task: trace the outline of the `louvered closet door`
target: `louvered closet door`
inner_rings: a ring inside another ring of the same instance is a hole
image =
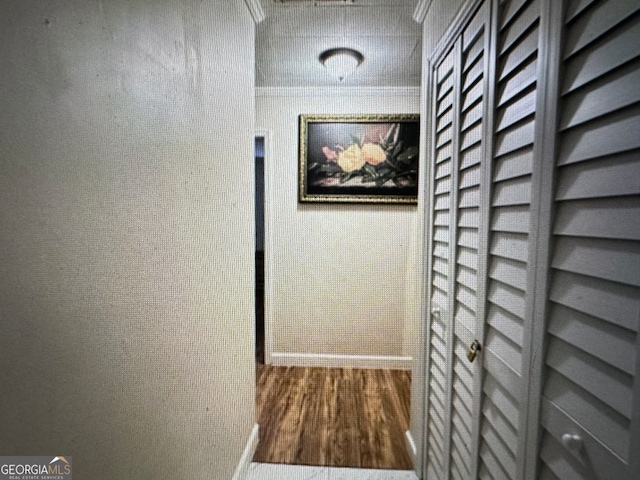
[[[491,218],[489,240],[486,329],[483,353],[484,375],[480,435],[480,463],[478,473],[479,478],[506,480],[521,478],[526,434],[524,430],[527,411],[528,370],[529,350],[527,338],[531,325],[530,305],[533,279],[530,273],[535,266],[531,256],[536,243],[532,241],[532,189],[535,182],[533,163],[537,153],[534,138],[540,123],[535,110],[538,87],[540,31],[540,1],[500,1],[495,21],[494,35],[496,35],[494,137],[493,159],[489,172],[491,180]]]
[[[542,410],[541,479],[640,479],[640,378],[639,374],[640,247],[640,3],[636,0],[612,0],[599,2],[577,1],[567,3],[565,12],[558,150],[556,162],[556,211],[553,232],[552,276],[549,297],[547,372],[543,390]]]
[[[431,299],[428,412],[428,477],[440,479],[465,479],[474,477],[477,442],[473,442],[473,417],[479,409],[479,362],[471,364],[465,355],[474,338],[481,338],[478,323],[479,291],[482,287],[479,274],[480,218],[484,123],[485,65],[488,42],[486,31],[488,7],[482,2],[442,60],[435,64],[433,72],[433,167],[431,191],[433,208],[431,264]]]
[[[455,293],[452,307],[453,317],[453,345],[452,378],[450,462],[450,478],[455,479],[475,478],[477,451],[477,442],[473,441],[474,427],[474,416],[478,416],[479,406],[481,356],[473,364],[467,359],[467,350],[475,339],[482,339],[482,320],[484,316],[484,302],[478,300],[484,297],[484,283],[479,260],[481,251],[486,244],[481,237],[482,217],[481,204],[484,193],[482,182],[482,163],[485,153],[485,123],[486,55],[488,48],[487,28],[488,22],[488,5],[484,2],[464,30],[458,43],[460,54],[458,137],[454,182],[456,194],[454,199],[456,228],[453,238],[455,245],[453,253],[455,273],[453,288]]]
[[[430,286],[430,303],[431,313],[429,319],[428,396],[427,400],[428,432],[427,446],[428,466],[435,478],[441,478],[446,467],[448,451],[446,446],[450,375],[448,328],[451,268],[451,246],[452,216],[451,207],[452,187],[453,141],[453,120],[456,73],[454,69],[455,51],[451,50],[441,63],[434,68],[433,77],[434,82],[432,128],[433,145],[432,154],[434,159],[431,176],[432,180],[430,189],[432,210],[431,229]]]

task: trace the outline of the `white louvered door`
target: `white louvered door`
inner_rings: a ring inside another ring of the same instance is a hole
[[[540,479],[639,479],[640,383],[638,364],[640,293],[640,3],[633,0],[567,2],[564,20],[560,91],[558,152],[556,158],[555,218],[553,230],[547,336],[546,373],[543,390],[541,421],[543,429]]]
[[[427,452],[430,469],[436,477],[443,475],[448,461],[448,451],[446,447],[448,435],[447,419],[450,414],[450,355],[448,328],[451,274],[451,247],[452,213],[451,209],[452,187],[453,141],[453,115],[455,100],[457,96],[454,87],[456,74],[455,69],[455,51],[453,48],[434,69],[433,76],[434,86],[432,134],[433,156],[434,160],[431,175],[431,200],[432,218],[431,222],[430,289],[430,307],[428,341],[429,345],[428,392],[427,403],[428,429]]]
[[[640,479],[640,122],[640,3],[636,0],[470,0],[432,58],[430,77],[431,113],[429,197],[431,209],[429,253],[428,379],[426,403],[426,479]],[[465,352],[475,338],[483,347],[475,363],[468,362]]]
[[[522,476],[528,391],[527,362],[531,354],[530,345],[527,341],[532,323],[533,268],[536,262],[533,229],[532,187],[539,179],[533,166],[540,152],[534,140],[540,124],[536,107],[538,91],[541,1],[507,0],[498,4],[494,21],[495,49],[494,80],[494,146],[491,162],[486,165],[491,182],[488,267],[487,310],[483,357],[484,377],[480,434],[480,455],[478,476],[483,479],[512,480]]]
[[[485,139],[486,53],[488,49],[487,31],[489,8],[486,2],[482,2],[462,32],[457,47],[459,54],[459,97],[457,121],[455,126],[458,133],[454,176],[455,194],[452,204],[455,214],[454,248],[452,253],[454,261],[453,301],[451,306],[453,331],[452,336],[452,395],[451,400],[450,479],[467,479],[476,470],[477,442],[472,441],[474,429],[473,418],[478,415],[479,407],[481,357],[471,363],[467,357],[468,349],[476,339],[482,339],[482,328],[483,308],[484,286],[479,259],[486,244],[480,236],[483,213],[480,209],[484,192],[481,163],[487,147]]]
[[[483,336],[477,321],[483,286],[479,280],[479,250],[484,243],[480,237],[482,182],[481,162],[484,155],[485,77],[486,65],[488,8],[485,2],[477,2],[465,26],[449,49],[434,66],[432,74],[434,87],[433,94],[432,153],[434,160],[431,175],[432,235],[430,263],[430,286],[429,372],[427,466],[432,478],[467,479],[475,469],[477,442],[472,441],[474,425],[473,419],[479,410],[480,362],[472,363],[467,359],[467,350],[474,340]]]

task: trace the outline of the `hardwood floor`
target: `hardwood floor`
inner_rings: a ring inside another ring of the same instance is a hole
[[[258,365],[257,386],[257,412],[260,429],[260,438],[253,462],[345,467],[411,470],[411,461],[405,446],[405,432],[409,426],[410,372],[395,370],[378,370],[343,368],[276,367],[268,365]]]

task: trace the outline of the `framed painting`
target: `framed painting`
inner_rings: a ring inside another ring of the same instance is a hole
[[[419,114],[377,114],[373,115],[299,115],[299,202],[381,203],[400,204],[417,204],[420,129]]]

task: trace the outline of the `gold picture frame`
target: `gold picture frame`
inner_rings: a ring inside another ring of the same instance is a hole
[[[299,202],[362,203],[416,204],[418,191],[420,119],[417,114],[314,115],[304,114],[299,116]]]

